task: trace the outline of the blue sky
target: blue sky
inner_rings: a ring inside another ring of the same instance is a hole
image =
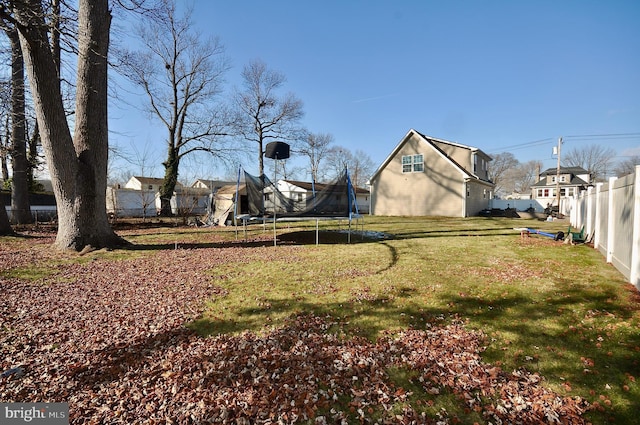
[[[640,153],[640,1],[578,1],[388,1],[198,0],[193,1],[195,25],[204,35],[219,36],[233,65],[227,76],[229,87],[241,85],[240,74],[244,65],[257,58],[287,76],[285,88],[304,102],[304,124],[311,132],[332,134],[337,145],[366,152],[377,165],[382,162],[411,127],[428,135],[477,147],[490,154],[511,151],[520,161],[541,160],[546,168],[556,165],[551,151],[560,136],[564,137],[563,151],[590,144],[613,146],[620,158]],[[112,137],[116,144],[158,143],[163,156],[160,124],[143,116],[136,121],[134,111],[125,118],[121,115],[109,125],[121,135]],[[220,175],[217,170],[211,170],[208,179]],[[629,136],[602,136],[615,134],[633,134]]]

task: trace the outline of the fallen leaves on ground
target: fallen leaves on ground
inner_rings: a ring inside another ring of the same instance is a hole
[[[483,334],[467,330],[461,322],[387,335],[373,342],[357,337],[347,337],[339,320],[328,316],[299,315],[282,325],[259,334],[222,335],[203,338],[186,329],[184,323],[197,317],[204,300],[225,294],[206,271],[216,264],[274,258],[283,255],[295,255],[295,248],[283,246],[279,249],[230,247],[183,250],[161,250],[152,256],[121,260],[107,260],[97,257],[87,262],[62,264],[50,276],[34,282],[11,278],[0,281],[4,301],[0,309],[0,371],[20,370],[0,377],[0,400],[15,402],[69,402],[72,424],[124,423],[159,423],[186,424],[207,422],[245,424],[252,423],[449,423],[446,410],[430,416],[415,406],[428,406],[427,400],[446,392],[457,395],[462,406],[493,423],[583,423],[582,414],[589,406],[579,398],[563,397],[545,388],[541,376],[524,371],[507,372],[481,361]],[[414,382],[424,389],[424,403],[411,403],[418,395],[397,386],[388,374],[391,368],[411,370]],[[0,271],[25,264],[17,252],[1,251]],[[33,252],[25,257],[36,261]]]

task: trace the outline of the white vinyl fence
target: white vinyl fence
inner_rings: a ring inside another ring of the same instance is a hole
[[[635,173],[619,178],[611,177],[607,183],[600,183],[572,199],[570,218],[571,225],[579,230],[584,225],[586,235],[592,236],[595,249],[599,250],[606,258],[607,262],[612,264],[640,291],[640,164],[635,169]]]

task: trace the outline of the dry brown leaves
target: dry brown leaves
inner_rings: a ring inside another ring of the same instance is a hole
[[[492,423],[580,423],[587,403],[577,398],[564,398],[543,387],[541,376],[521,371],[508,373],[481,361],[483,335],[466,330],[460,323],[386,336],[373,343],[364,339],[339,337],[344,332],[328,332],[331,327],[339,329],[342,325],[330,317],[301,316],[292,318],[286,325],[260,335],[247,333],[237,336],[198,337],[182,325],[197,315],[203,301],[224,292],[214,285],[206,270],[219,263],[294,254],[291,247],[243,249],[241,247],[159,251],[152,257],[118,261],[96,258],[83,264],[72,263],[59,267],[53,275],[37,283],[8,278],[0,282],[4,301],[0,309],[0,372],[19,367],[25,372],[0,378],[0,400],[13,402],[68,401],[73,424],[123,423],[160,423],[185,424],[209,422],[228,423],[337,423],[370,422],[374,411],[379,423],[449,423],[446,411],[431,418],[409,406],[409,392],[394,386],[388,374],[389,368],[403,367],[412,370],[430,398],[443,391],[454,392],[467,409],[477,411]],[[7,270],[24,263],[20,256],[36,261],[35,253],[13,253],[0,250],[0,270]]]

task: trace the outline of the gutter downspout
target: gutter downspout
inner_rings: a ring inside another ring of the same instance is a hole
[[[464,180],[463,178],[462,190],[463,188],[462,197],[462,217],[465,218],[467,217],[467,195],[469,178],[465,178]]]

